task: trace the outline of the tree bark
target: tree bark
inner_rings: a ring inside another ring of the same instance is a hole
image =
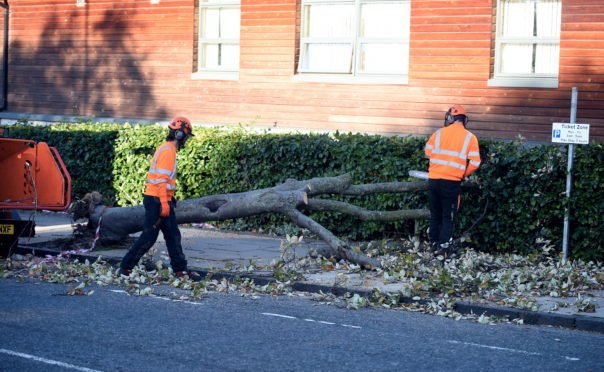
[[[427,190],[427,181],[382,183],[374,184],[352,185],[352,179],[349,173],[335,177],[324,177],[301,181],[290,179],[274,187],[239,193],[212,195],[199,198],[178,201],[176,211],[176,219],[179,224],[227,220],[267,213],[280,213],[290,218],[296,225],[308,229],[320,237],[332,248],[335,255],[368,268],[379,266],[381,262],[353,251],[348,244],[338,238],[328,230],[301,212],[301,210],[322,211],[345,213],[356,217],[364,221],[394,221],[406,219],[429,219],[429,210],[372,211],[342,202],[323,199],[309,199],[309,196],[328,194],[349,195],[366,195],[380,193],[396,193]],[[104,244],[124,240],[128,235],[142,230],[144,218],[144,206],[108,208],[101,204],[100,198],[88,197],[79,202],[84,204],[78,209],[87,211],[80,217],[88,218],[90,227],[95,228],[100,224],[100,239]]]

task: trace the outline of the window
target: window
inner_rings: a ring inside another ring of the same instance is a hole
[[[561,0],[498,0],[495,46],[495,62],[493,79],[489,80],[489,85],[497,86],[558,87],[559,58],[560,50],[561,6]]]
[[[193,76],[203,78],[234,79],[238,78],[240,48],[239,44],[240,34],[240,1],[234,0],[199,0],[198,37],[197,60],[197,73]]]
[[[302,0],[302,17],[298,71],[300,80],[319,80],[361,82],[407,83],[409,52],[410,0]]]

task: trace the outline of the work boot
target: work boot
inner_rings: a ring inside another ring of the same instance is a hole
[[[120,268],[118,272],[118,276],[124,276],[129,277],[132,271],[133,270]]]
[[[434,256],[438,256],[441,255],[445,257],[446,258],[450,258],[454,255],[456,250],[454,246],[454,245],[449,242],[445,242],[447,243],[442,243],[438,245],[437,249],[434,252]]]
[[[202,277],[196,272],[192,271],[178,271],[174,273],[175,276],[181,278],[188,278],[195,282],[199,282],[202,281]]]

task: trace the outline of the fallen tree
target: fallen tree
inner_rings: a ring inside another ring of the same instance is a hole
[[[363,221],[395,221],[409,219],[428,219],[430,214],[428,210],[424,209],[389,211],[371,211],[343,202],[312,197],[325,194],[348,195],[358,196],[382,193],[397,193],[428,190],[427,181],[399,182],[353,185],[349,173],[335,177],[324,177],[301,181],[290,179],[274,187],[239,193],[222,194],[178,201],[176,211],[176,219],[179,224],[227,220],[267,213],[279,213],[285,215],[298,226],[309,230],[324,240],[338,257],[358,264],[366,268],[376,267],[380,265],[380,261],[356,252],[345,242],[338,238],[330,231],[303,213],[303,211],[324,211],[344,213],[354,216]],[[100,241],[105,244],[123,241],[128,235],[142,230],[145,212],[143,206],[108,208],[102,204],[102,197],[97,193],[92,193],[77,202],[73,210],[75,219],[88,218],[90,228],[96,229],[101,222]]]

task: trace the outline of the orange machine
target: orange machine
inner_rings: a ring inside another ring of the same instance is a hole
[[[71,178],[56,149],[43,142],[38,143],[28,140],[4,138],[9,130],[0,128],[0,249],[15,246],[19,236],[32,236],[34,232],[34,221],[20,221],[11,219],[13,215],[10,210],[22,209],[39,210],[67,210],[71,202]]]

